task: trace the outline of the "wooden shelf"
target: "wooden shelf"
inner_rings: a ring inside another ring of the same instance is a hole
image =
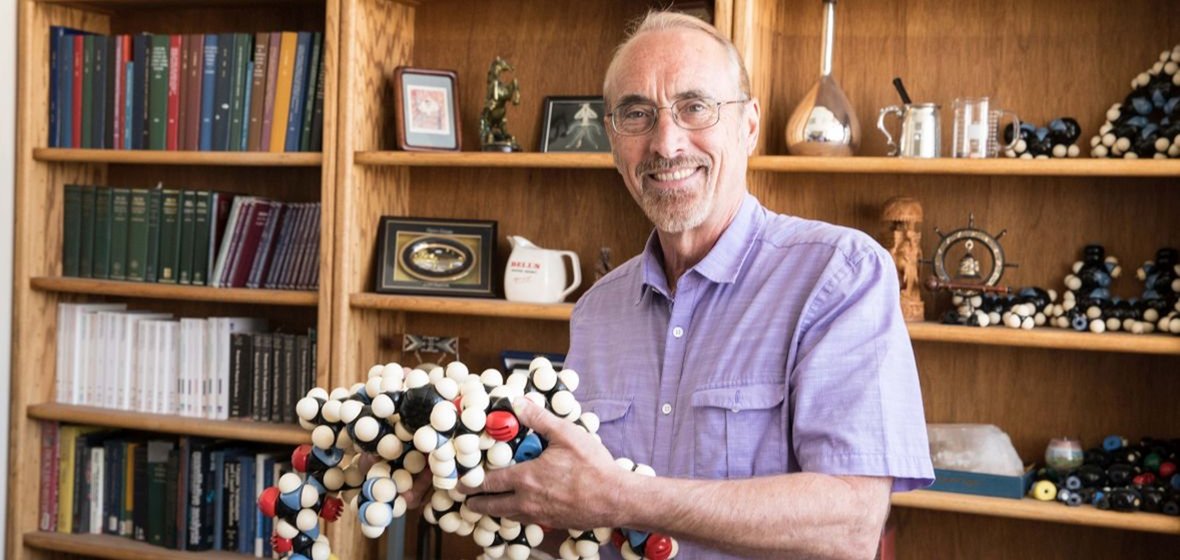
[[[915,341],[925,341],[1021,347],[1147,354],[1180,355],[1180,337],[1155,333],[1138,335],[1120,332],[1099,334],[1047,327],[1024,330],[997,326],[984,328],[926,322],[908,324],[911,339]]]
[[[355,308],[387,310],[437,314],[462,315],[544,320],[569,321],[573,308],[573,304],[536,304],[511,302],[500,299],[489,299],[378,294],[374,293],[355,293],[350,296],[350,305]]]
[[[236,288],[219,288],[152,283],[61,277],[35,277],[30,280],[32,288],[42,291],[104,295],[138,298],[236,303],[295,306],[316,306],[318,301],[318,291],[274,290]]]
[[[176,551],[127,538],[112,535],[70,534],[37,531],[24,533],[23,538],[24,545],[35,549],[80,555],[87,558],[158,560],[192,559],[197,560],[244,560],[254,557],[250,555],[218,551],[192,552]]]
[[[212,420],[171,415],[134,412],[96,407],[49,403],[32,405],[28,406],[28,417],[32,419],[117,428],[134,429],[173,434],[199,436],[265,443],[296,445],[310,442],[310,433],[296,425],[255,422],[247,420]]]
[[[369,151],[355,153],[354,162],[359,165],[388,166],[459,167],[547,168],[592,169],[615,169],[611,154],[517,152],[513,153],[483,152],[420,152],[398,151]]]
[[[1164,177],[1180,177],[1180,160],[1130,160],[1085,158],[1038,160],[1025,160],[1004,158],[984,159],[956,159],[952,158],[918,159],[887,157],[865,157],[835,158],[804,156],[755,156],[749,159],[749,170],[789,173],[896,174],[972,175],[999,176]],[[571,168],[615,169],[610,154],[556,153],[522,152],[518,153],[369,151],[355,153],[354,162],[359,165],[388,166],[545,168]]]
[[[127,164],[150,164],[198,166],[286,167],[319,167],[323,160],[322,154],[317,152],[293,152],[289,153],[251,152],[169,151],[48,148],[33,148],[33,158],[38,161],[53,162]]]
[[[1180,517],[1138,512],[1133,513],[1106,511],[1090,506],[1071,507],[1057,502],[1044,502],[1028,498],[1018,500],[925,490],[894,494],[891,501],[895,506],[1048,522],[1180,535]]]

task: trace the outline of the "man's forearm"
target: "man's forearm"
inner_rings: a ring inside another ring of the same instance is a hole
[[[747,555],[778,558],[873,558],[887,512],[891,478],[839,477],[810,472],[732,481],[713,481],[632,476],[618,494],[621,526],[664,533],[682,539],[697,541],[721,550]]]

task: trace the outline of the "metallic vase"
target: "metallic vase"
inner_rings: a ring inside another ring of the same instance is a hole
[[[859,147],[860,135],[860,125],[852,106],[843,91],[832,76],[832,56],[834,37],[836,0],[824,0],[824,25],[821,76],[792,113],[786,129],[786,140],[789,153],[796,155],[827,156],[852,156]]]

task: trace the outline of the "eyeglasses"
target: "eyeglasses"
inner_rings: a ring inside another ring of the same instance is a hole
[[[700,130],[715,126],[720,120],[720,106],[735,103],[745,103],[748,99],[725,101],[718,101],[708,98],[688,98],[679,100],[667,107],[662,107],[649,103],[630,103],[619,105],[609,115],[611,124],[616,133],[626,136],[634,136],[646,134],[654,128],[659,118],[659,110],[665,109],[669,110],[675,123],[682,128],[688,130]]]

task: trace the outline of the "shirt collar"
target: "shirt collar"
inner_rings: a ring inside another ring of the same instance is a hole
[[[732,221],[706,256],[688,271],[696,271],[708,280],[717,283],[734,283],[766,219],[761,205],[753,195],[747,193],[738,211]],[[661,250],[657,233],[654,229],[649,237],[642,255],[642,283],[639,287],[636,305],[642,300],[643,294],[651,289],[667,297],[670,292],[662,265]]]

